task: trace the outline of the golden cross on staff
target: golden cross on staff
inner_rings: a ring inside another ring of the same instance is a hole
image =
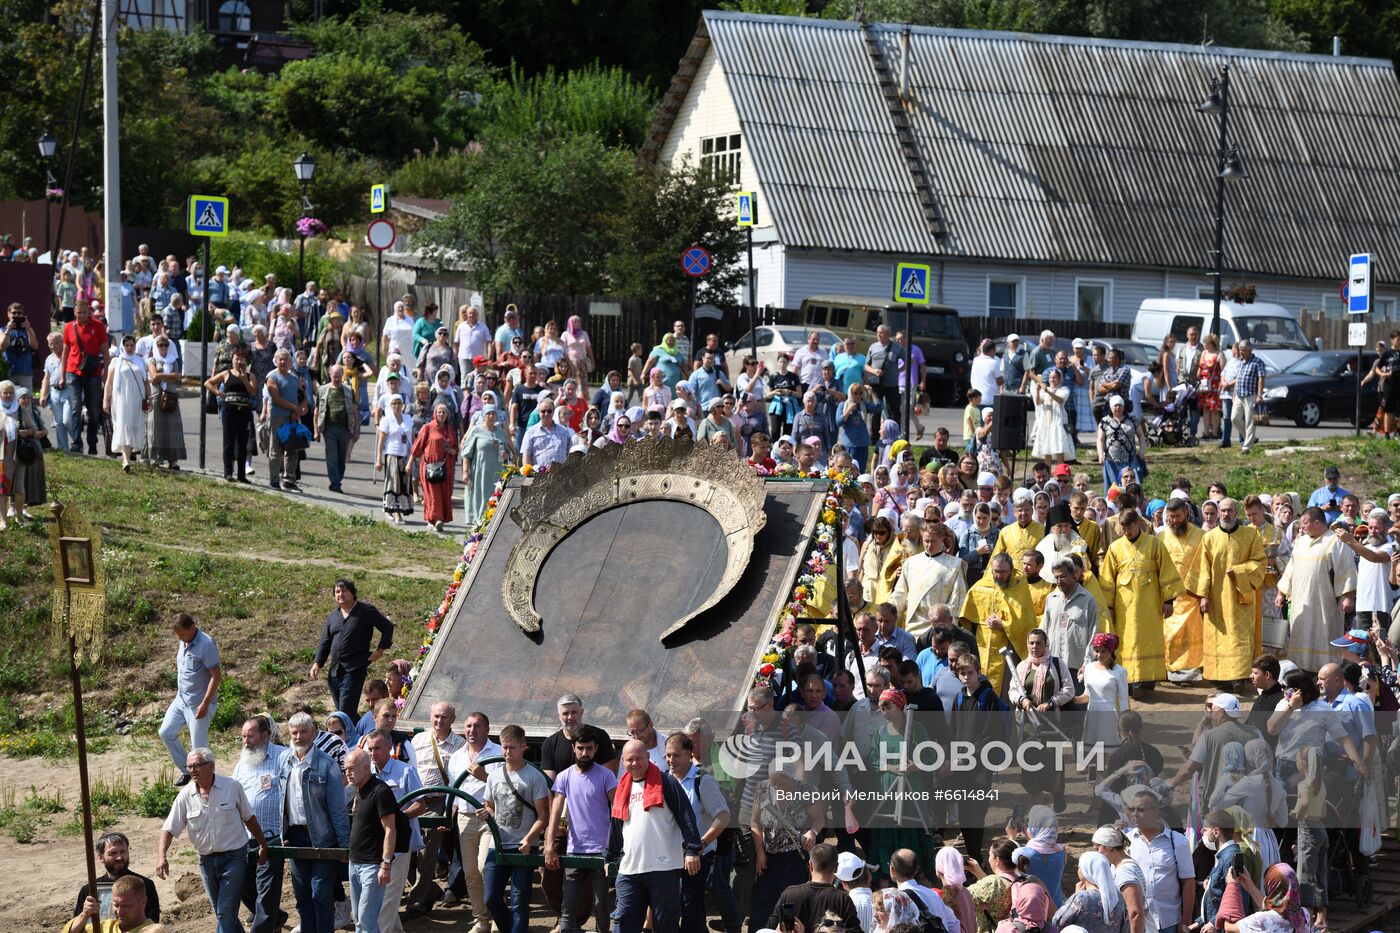
[[[54,591],[51,616],[53,637],[66,651],[70,664],[70,680],[73,698],[88,881],[88,892],[97,897],[96,871],[81,682],[79,666],[82,660],[97,661],[105,639],[105,575],[101,558],[101,529],[87,525],[76,509],[55,501],[51,507],[55,521],[49,532],[53,553]],[[91,929],[96,933],[99,923],[94,916]]]

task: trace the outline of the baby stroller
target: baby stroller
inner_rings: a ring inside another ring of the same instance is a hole
[[[1153,447],[1197,447],[1198,439],[1189,429],[1189,410],[1188,403],[1195,397],[1196,391],[1194,387],[1188,384],[1180,384],[1171,390],[1168,400],[1159,414],[1148,422],[1146,429],[1149,445]]]

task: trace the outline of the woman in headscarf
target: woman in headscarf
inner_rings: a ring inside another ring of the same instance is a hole
[[[682,377],[681,358],[674,334],[668,332],[652,350],[644,365],[649,372],[654,369],[661,371],[661,382],[668,390],[673,390]]]
[[[964,858],[961,851],[953,846],[944,845],[936,854],[934,861],[935,872],[942,883],[941,896],[944,902],[953,912],[959,921],[961,929],[967,933],[974,933],[976,926],[976,914],[972,897],[966,886],[966,875]]]
[[[650,369],[648,375],[648,383],[642,394],[644,407],[647,411],[658,407],[663,411],[667,411],[673,396],[672,389],[665,384],[663,370],[658,366]]]
[[[25,417],[18,400],[18,389],[11,380],[0,381],[0,444],[3,448],[3,468],[0,472],[0,491],[9,498],[8,508],[0,508],[0,530],[6,527],[6,517],[30,517],[26,510],[24,497],[28,466],[19,456],[20,446],[31,447],[28,443],[21,444],[21,438],[32,436],[33,423],[25,424]]]
[[[880,424],[876,455],[874,461],[891,467],[897,461],[899,453],[908,447],[907,441],[901,446],[897,446],[900,441],[900,428],[898,422],[892,419],[885,419]]]
[[[1100,632],[1091,638],[1091,649],[1094,659],[1084,665],[1083,672],[1084,693],[1075,698],[1082,708],[1087,708],[1082,742],[1088,747],[1101,741],[1107,749],[1114,749],[1118,744],[1118,715],[1129,708],[1129,694],[1126,668],[1117,662],[1116,653],[1120,643],[1118,636],[1107,632]]]
[[[602,414],[598,408],[590,406],[585,413],[583,427],[578,433],[580,440],[584,446],[592,446],[599,440],[605,438],[606,434],[603,424]]]
[[[348,748],[354,748],[360,737],[351,716],[341,711],[334,711],[327,716],[324,728],[326,732],[338,738]]]
[[[1210,810],[1223,809],[1217,802],[1223,798],[1223,794],[1245,775],[1246,765],[1243,742],[1230,742],[1223,745],[1215,788],[1215,792],[1207,803]]]
[[[460,437],[462,422],[460,408],[462,400],[461,393],[453,383],[454,369],[449,363],[439,367],[435,373],[429,395],[429,403],[435,409],[440,406],[446,406],[449,411],[449,422]]]
[[[1262,905],[1260,910],[1238,921],[1225,923],[1225,933],[1308,933],[1312,928],[1312,919],[1307,910],[1301,905],[1300,886],[1294,869],[1286,863],[1277,862],[1264,873],[1262,889],[1251,880],[1241,879],[1241,883],[1256,903]]]
[[[614,420],[612,428],[604,435],[596,439],[591,445],[596,448],[602,448],[612,444],[623,444],[631,440],[632,421],[626,412],[622,412]]]
[[[455,375],[457,363],[455,350],[451,343],[446,326],[440,326],[435,329],[433,342],[425,347],[418,369],[418,378],[427,381],[435,381],[436,375],[444,366]]]
[[[1031,807],[1027,815],[1027,842],[1025,854],[1029,864],[1028,872],[1040,880],[1057,909],[1064,901],[1062,882],[1067,856],[1066,848],[1057,842],[1058,826],[1055,810],[1047,806],[1038,805]]]
[[[873,933],[887,933],[897,927],[908,925],[918,928],[920,924],[920,911],[912,900],[913,894],[894,888],[886,888],[874,893],[874,913],[875,921]]]
[[[1273,749],[1266,740],[1259,738],[1248,741],[1242,748],[1245,762],[1243,775],[1223,791],[1213,793],[1210,809],[1238,810],[1246,815],[1253,829],[1252,837],[1260,852],[1264,866],[1280,860],[1280,847],[1274,829],[1288,826],[1287,794],[1283,782],[1276,776]]]
[[[1123,933],[1127,928],[1127,911],[1117,885],[1114,880],[1112,867],[1106,857],[1096,851],[1088,851],[1080,856],[1078,862],[1078,883],[1075,890],[1054,915],[1053,922],[1062,931],[1071,926],[1081,927],[1088,933]]]
[[[630,439],[635,440],[640,440],[643,436],[644,421],[646,416],[646,412],[641,406],[633,405],[626,409],[625,414],[631,426],[630,433]]]
[[[417,461],[424,502],[424,520],[440,533],[445,525],[453,520],[452,500],[456,461],[458,456],[457,432],[451,423],[450,411],[446,403],[434,406],[432,419],[419,430],[411,451],[412,458]]]
[[[1124,467],[1133,467],[1136,478],[1145,474],[1139,451],[1147,447],[1147,438],[1141,422],[1128,415],[1122,395],[1114,395],[1109,400],[1109,413],[1099,423],[1097,435],[1097,456],[1103,468],[1103,481],[1105,493],[1118,481]]]
[[[1050,919],[1055,909],[1050,896],[1045,887],[1033,881],[1027,881],[1013,885],[1011,893],[1011,904],[1012,916],[999,922],[995,933],[1023,933],[1028,930],[1050,931]]]
[[[879,770],[879,790],[892,793],[902,776],[905,793],[914,795],[915,802],[906,804],[903,825],[889,825],[869,828],[868,861],[883,868],[889,864],[890,857],[895,851],[906,848],[916,852],[920,866],[933,864],[932,838],[924,827],[929,814],[917,801],[918,795],[926,791],[925,772],[917,768],[899,769],[881,763],[909,760],[911,753],[905,742],[917,746],[928,738],[919,723],[906,723],[907,698],[902,690],[891,688],[880,693],[877,702],[883,721],[870,733],[870,745],[865,751],[865,760]]]
[[[16,512],[22,519],[31,520],[35,517],[28,511],[27,506],[41,505],[47,502],[46,473],[43,440],[48,437],[48,431],[43,421],[41,410],[34,404],[30,389],[18,386],[16,390],[19,404],[19,436],[32,438],[34,442],[25,444],[33,459],[22,467],[20,480],[23,499]]]
[[[515,454],[507,433],[499,423],[499,408],[487,405],[482,411],[479,419],[468,431],[461,446],[462,480],[464,484],[464,520],[469,530],[475,527],[482,517],[488,501],[493,493],[496,481],[506,460],[514,460]]]
[[[179,356],[171,340],[163,333],[155,342],[155,353],[146,363],[147,377],[150,383],[154,402],[150,405],[149,443],[146,452],[147,463],[164,463],[170,470],[178,470],[178,462],[186,457],[182,423],[177,392],[182,378]]]
[[[607,407],[604,413],[602,426],[604,431],[611,430],[614,420],[620,415],[627,412],[626,393],[620,390],[609,393],[607,403]]]
[[[1033,716],[1048,715],[1053,722],[1056,712],[1072,703],[1075,695],[1072,671],[1064,659],[1050,656],[1047,631],[1037,627],[1027,634],[1027,657],[1019,663],[1008,683],[1008,702],[1013,709],[1022,711],[1017,717],[1021,724],[1021,731],[1027,740],[1037,737],[1037,724]],[[1032,754],[1029,747],[1025,753],[1042,767],[1022,769],[1021,783],[1035,802],[1045,802],[1049,793],[1058,807],[1063,805],[1064,785],[1063,772],[1055,767],[1051,755],[1041,752]],[[1043,806],[1035,806],[1031,812],[1048,811],[1050,818],[1050,839],[1054,839],[1054,812]],[[1060,869],[1063,868],[1063,847],[1054,847],[1049,851],[1060,852]],[[1055,903],[1061,903],[1058,894]]]
[[[145,411],[149,404],[149,392],[147,368],[134,352],[136,340],[133,334],[125,334],[122,340],[122,351],[109,365],[104,393],[103,410],[110,416],[112,424],[112,447],[120,450],[124,472],[131,473],[134,452],[145,447],[146,441]]]
[[[894,464],[891,469],[891,482],[877,491],[871,507],[877,512],[888,508],[901,515],[909,508],[911,491],[916,491],[918,487],[913,484],[916,474],[916,468],[912,462]]]
[[[584,396],[588,396],[588,377],[595,364],[591,341],[587,332],[583,329],[580,315],[571,315],[568,319],[565,332],[560,338],[571,373],[578,383]]]
[[[403,524],[403,516],[413,512],[412,487],[409,470],[411,446],[413,442],[412,425],[401,395],[390,396],[387,410],[377,425],[376,471],[384,471],[383,509],[394,524]]]

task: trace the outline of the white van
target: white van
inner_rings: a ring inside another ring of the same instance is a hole
[[[1317,348],[1303,333],[1296,315],[1279,304],[1260,302],[1245,304],[1223,301],[1219,307],[1222,350],[1231,347],[1237,340],[1250,339],[1256,353],[1273,369],[1281,371]],[[1203,336],[1209,331],[1213,313],[1213,301],[1209,299],[1147,299],[1142,302],[1134,324],[1132,340],[1160,346],[1168,333],[1175,335],[1179,342],[1185,342],[1188,327],[1197,326]]]

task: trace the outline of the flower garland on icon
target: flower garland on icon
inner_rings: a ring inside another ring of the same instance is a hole
[[[794,645],[797,620],[806,616],[806,609],[814,594],[816,585],[835,558],[836,524],[841,515],[841,500],[843,495],[858,488],[853,475],[845,471],[834,470],[826,473],[816,473],[807,478],[825,477],[830,481],[821,515],[814,531],[808,555],[796,580],[791,596],[779,612],[773,637],[760,659],[760,665],[754,676],[753,686],[772,686],[775,673],[784,669]],[[781,466],[775,475],[790,478],[799,477],[798,471],[790,468],[784,473]]]
[[[502,494],[509,481],[517,475],[529,477],[547,472],[549,467],[538,468],[528,465],[521,467],[511,464],[506,467],[499,476],[480,519],[466,538],[461,559],[454,569],[451,579],[441,603],[428,614],[425,626],[427,630],[413,663],[412,671],[406,680],[405,699],[407,695],[407,687],[418,675],[430,652],[438,632],[451,607],[495,515]]]

